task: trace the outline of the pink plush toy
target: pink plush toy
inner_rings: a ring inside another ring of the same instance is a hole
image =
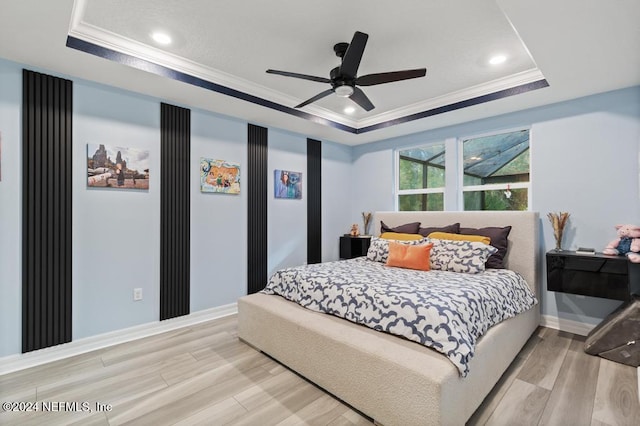
[[[617,231],[618,238],[607,245],[603,252],[604,254],[615,255],[622,255],[626,254],[630,261],[636,263],[640,263],[640,226],[630,225],[627,224],[623,225],[616,225],[615,228]]]

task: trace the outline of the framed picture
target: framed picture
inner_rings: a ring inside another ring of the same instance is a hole
[[[282,170],[274,170],[274,184],[275,198],[296,199],[302,199],[302,173],[298,172]]]
[[[98,144],[87,144],[87,186],[114,189],[128,189],[149,190],[149,151],[140,150],[140,149]]]
[[[200,184],[201,192],[236,194],[240,194],[240,164],[223,160],[217,160],[205,158],[200,158]]]

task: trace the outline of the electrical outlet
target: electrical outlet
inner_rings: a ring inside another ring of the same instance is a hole
[[[139,301],[143,299],[142,290],[142,288],[134,288],[133,293],[133,300],[135,301]]]

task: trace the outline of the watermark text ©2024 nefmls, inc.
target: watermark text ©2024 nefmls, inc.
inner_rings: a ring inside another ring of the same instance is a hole
[[[2,402],[2,410],[6,412],[89,412],[108,412],[112,410],[112,405],[107,403],[83,401],[28,401],[12,402],[8,401],[6,402]]]

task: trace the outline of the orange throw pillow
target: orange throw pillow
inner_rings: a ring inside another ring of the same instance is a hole
[[[428,271],[430,270],[430,251],[433,246],[433,243],[418,245],[410,245],[398,243],[391,241],[389,243],[389,253],[386,265],[388,266],[419,270]]]

